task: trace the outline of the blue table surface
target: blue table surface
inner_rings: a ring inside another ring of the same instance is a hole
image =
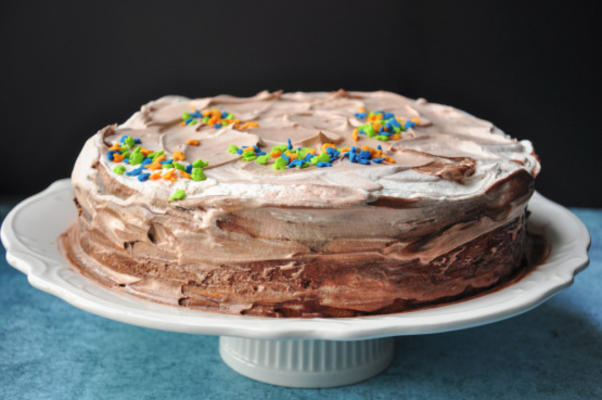
[[[262,384],[239,375],[224,364],[219,357],[217,337],[164,332],[124,324],[89,314],[29,285],[25,276],[7,264],[3,247],[0,262],[0,399],[274,399],[333,398],[354,399],[448,399],[453,398],[602,399],[602,210],[571,209],[588,226],[592,239],[589,267],[577,276],[574,284],[534,310],[520,316],[486,326],[448,333],[396,338],[396,357],[390,368],[377,377],[355,385],[331,389],[292,389]],[[12,204],[1,203],[0,220],[4,218]]]

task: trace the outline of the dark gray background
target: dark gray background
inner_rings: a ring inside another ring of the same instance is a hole
[[[0,81],[2,120],[3,170],[0,196],[25,195],[39,191],[55,179],[67,176],[85,139],[109,123],[122,122],[143,103],[169,93],[199,97],[225,93],[248,96],[262,90],[335,90],[339,88],[362,90],[384,89],[456,106],[493,122],[514,137],[532,139],[544,166],[535,186],[545,195],[566,205],[602,207],[600,139],[600,6],[593,1],[537,5],[526,2],[422,2],[396,1],[330,2],[262,2],[104,2],[3,2],[0,6]]]

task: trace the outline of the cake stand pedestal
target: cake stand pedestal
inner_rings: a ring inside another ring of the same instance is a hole
[[[69,179],[63,179],[54,183],[44,191],[23,201],[9,213],[3,223],[0,234],[8,262],[26,275],[33,286],[58,297],[81,309],[117,321],[150,328],[195,334],[220,335],[219,351],[225,363],[239,373],[256,380],[282,386],[319,388],[346,385],[364,380],[384,370],[393,359],[393,336],[435,333],[468,328],[503,320],[530,310],[572,283],[574,276],[588,264],[589,235],[583,223],[567,209],[535,193],[529,204],[530,215],[528,229],[543,235],[552,249],[547,260],[517,282],[494,292],[463,301],[410,312],[348,318],[277,318],[225,315],[157,304],[100,285],[86,278],[71,266],[59,249],[57,239],[75,219],[77,213],[72,201],[73,192]]]
[[[373,339],[349,341],[314,340],[294,339],[268,340],[221,336],[219,340],[219,351],[223,361],[235,371],[250,378],[263,382],[282,386],[308,388],[321,388],[341,386],[360,382],[378,374],[387,368],[393,359],[394,351],[393,338]]]

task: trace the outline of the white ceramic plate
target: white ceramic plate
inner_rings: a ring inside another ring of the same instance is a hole
[[[402,313],[373,316],[333,319],[271,318],[227,315],[184,309],[154,303],[103,287],[79,274],[58,250],[57,238],[74,220],[76,213],[72,200],[73,194],[70,180],[64,179],[54,183],[44,191],[23,201],[10,212],[2,225],[1,238],[6,249],[8,262],[28,276],[28,280],[33,286],[56,296],[83,310],[111,319],[140,326],[171,331],[268,339],[293,338],[351,340],[441,332],[472,327],[512,317],[535,307],[560,290],[569,286],[575,275],[588,264],[587,250],[590,241],[588,231],[579,219],[565,208],[536,193],[528,204],[530,209],[529,230],[544,234],[551,245],[551,253],[546,263],[538,267],[517,283],[487,295],[464,301],[428,309]]]

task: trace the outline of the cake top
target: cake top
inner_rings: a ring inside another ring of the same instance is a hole
[[[381,198],[417,200],[463,199],[481,194],[497,182],[522,169],[534,178],[541,169],[530,142],[513,140],[492,124],[452,107],[428,102],[423,99],[414,100],[389,92],[348,92],[340,90],[332,93],[302,93],[262,92],[248,99],[224,95],[198,99],[168,96],[146,104],[123,125],[106,127],[89,140],[79,157],[73,175],[74,183],[91,185],[91,167],[97,160],[114,181],[155,201],[168,200],[182,204],[201,201],[206,205],[230,203],[240,200],[266,204],[319,207],[371,202]]]

